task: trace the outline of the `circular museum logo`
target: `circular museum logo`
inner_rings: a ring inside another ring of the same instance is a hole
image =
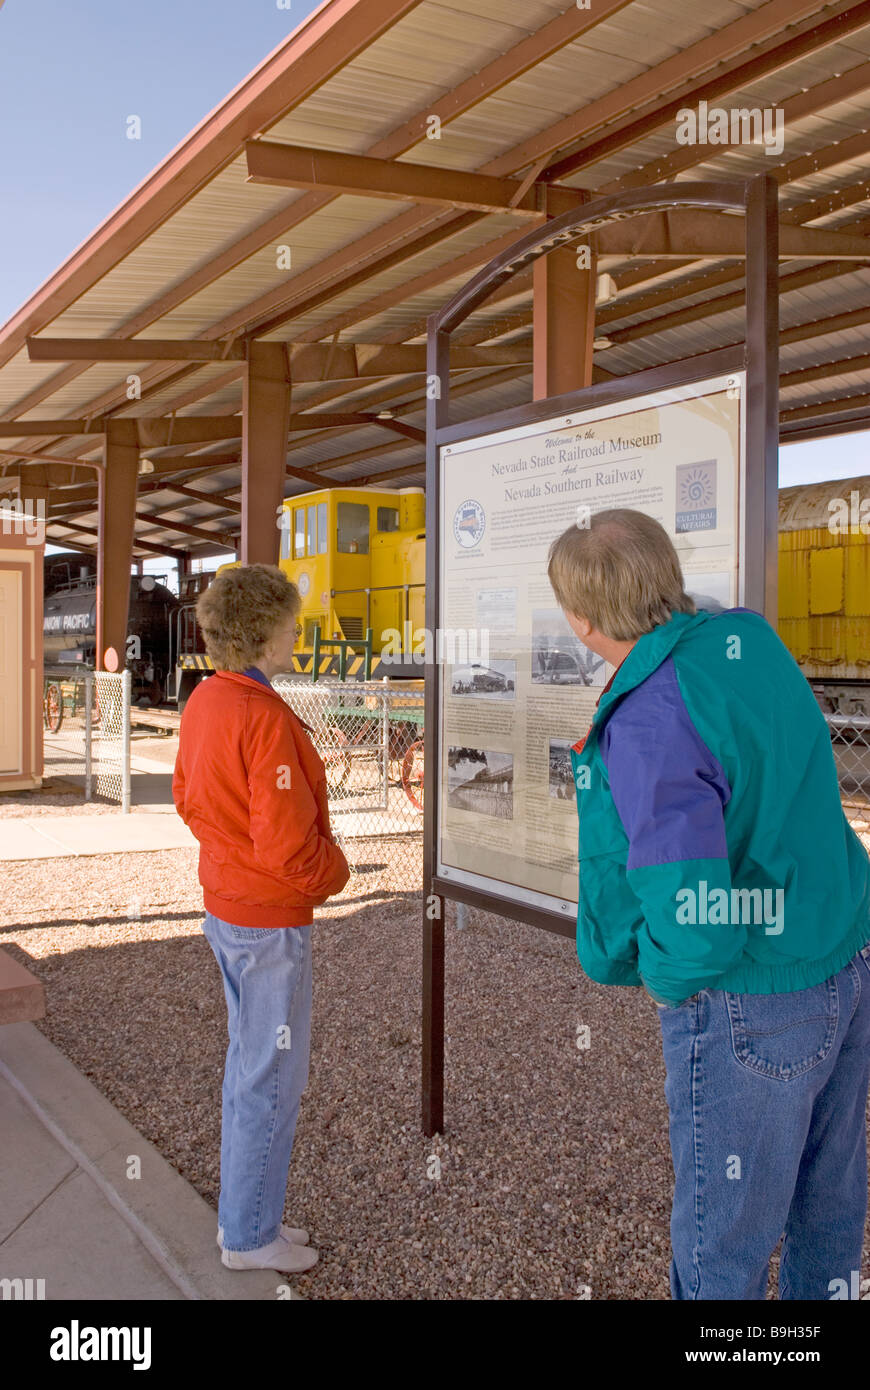
[[[469,499],[462,502],[457,508],[454,515],[453,529],[456,540],[465,548],[472,548],[478,544],[483,535],[485,527],[485,513],[480,503],[473,499]]]

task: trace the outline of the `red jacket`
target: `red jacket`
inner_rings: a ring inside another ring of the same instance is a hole
[[[172,793],[178,812],[200,843],[199,881],[203,884],[205,909],[213,915],[240,927],[298,927],[312,921],[314,907],[342,889],[351,875],[344,854],[334,840],[329,825],[325,768],[302,722],[277,692],[242,674],[219,671],[195,687],[182,717]]]

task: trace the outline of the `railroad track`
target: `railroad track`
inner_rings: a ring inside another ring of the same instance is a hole
[[[176,710],[160,709],[143,709],[133,706],[130,713],[131,728],[150,728],[173,734],[179,730],[181,716]]]

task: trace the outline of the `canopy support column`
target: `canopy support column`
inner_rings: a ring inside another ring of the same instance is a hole
[[[242,504],[239,559],[243,565],[258,563],[277,565],[280,553],[280,511],[283,500],[288,446],[291,394],[288,354],[283,343],[252,341],[249,346],[243,389]]]
[[[596,272],[597,257],[590,240],[581,245],[557,249],[535,260],[533,268],[533,398],[537,400],[587,387],[592,383]],[[553,211],[563,211],[561,202]],[[546,194],[550,209],[549,189]]]
[[[99,474],[96,640],[96,670],[123,670],[125,663],[135,513],[138,483],[139,449],[137,424],[135,420],[111,419],[106,421],[104,456],[104,468]]]

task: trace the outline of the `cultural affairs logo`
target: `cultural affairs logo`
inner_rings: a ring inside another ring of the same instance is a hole
[[[480,503],[473,499],[467,499],[458,506],[455,513],[453,526],[455,538],[462,547],[471,549],[476,546],[482,538],[485,528],[485,513]]]
[[[678,465],[676,469],[676,489],[675,532],[680,533],[705,530],[715,530],[717,525],[717,461],[713,459],[690,464]]]

